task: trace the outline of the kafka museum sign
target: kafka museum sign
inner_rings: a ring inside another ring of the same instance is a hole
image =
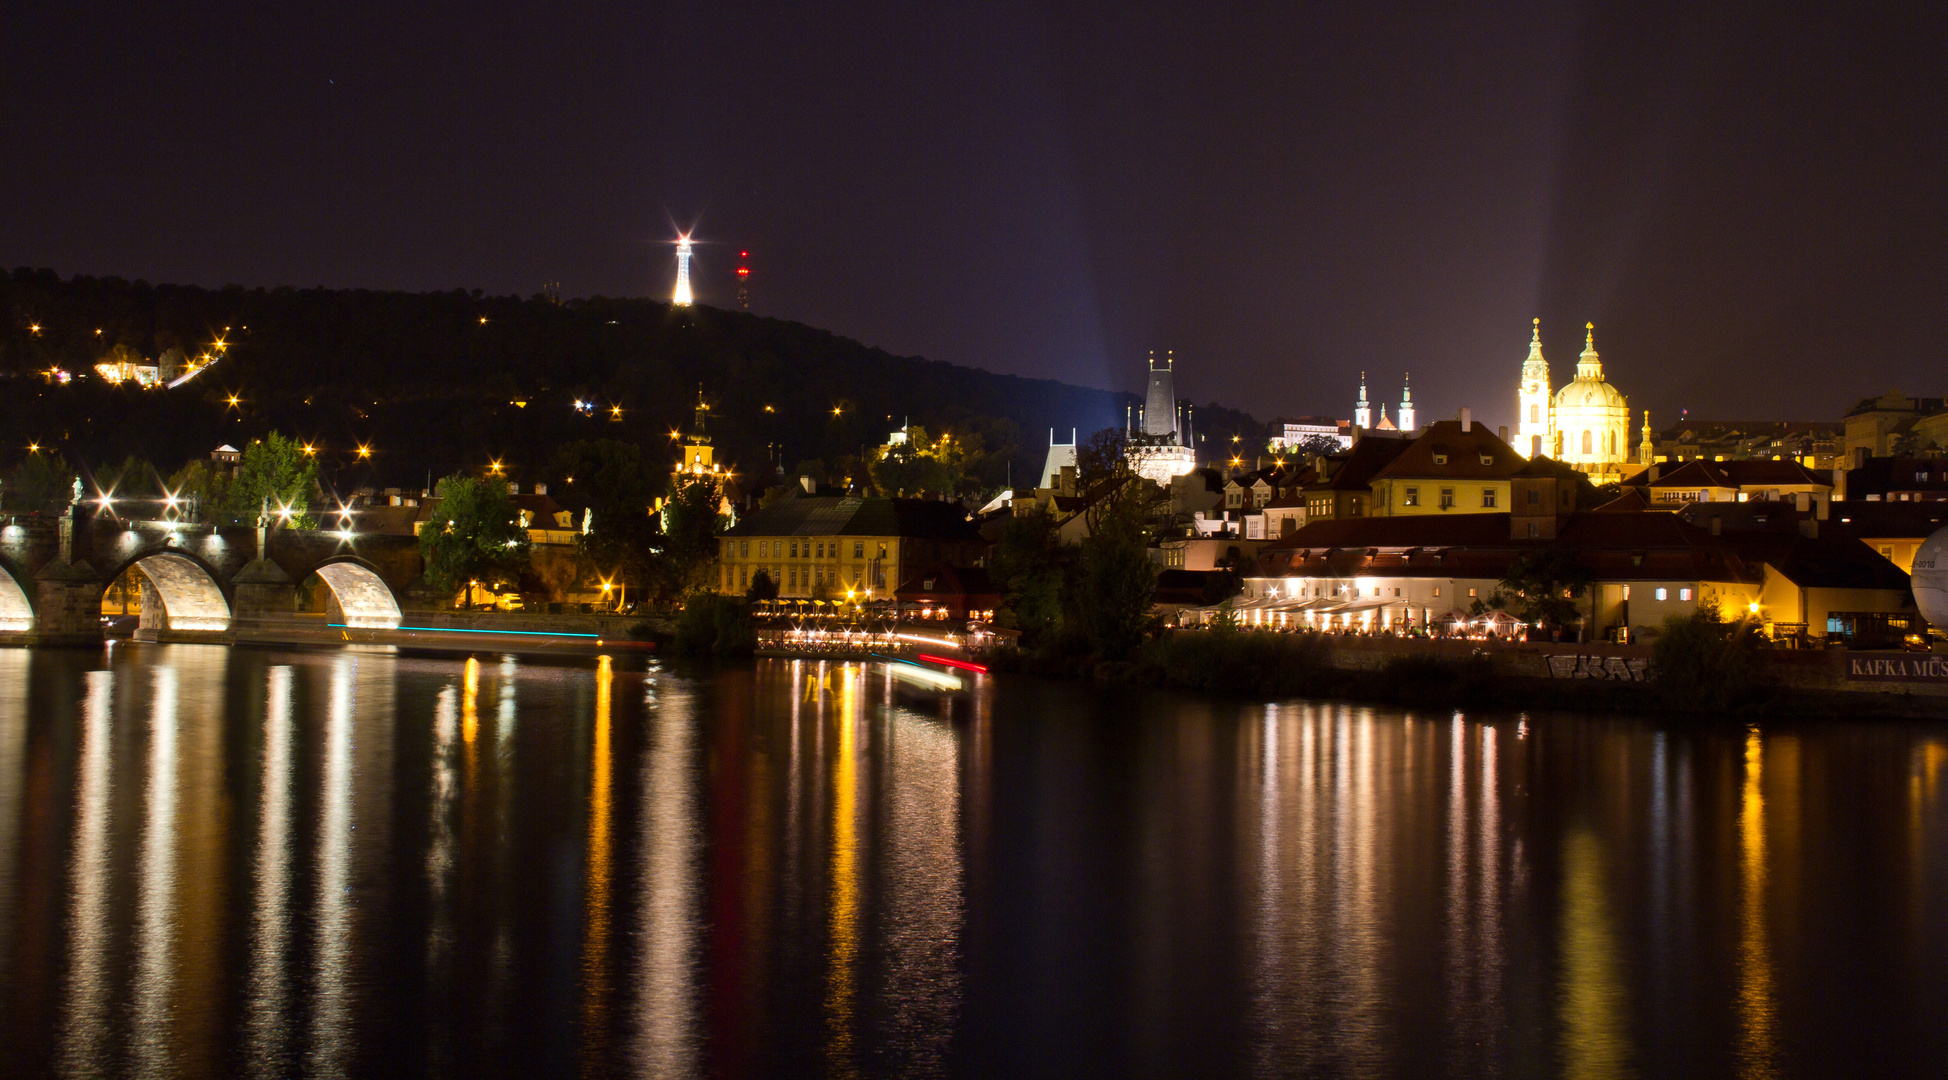
[[[1948,685],[1948,656],[1931,654],[1891,652],[1850,652],[1845,653],[1845,679],[1857,681],[1902,682],[1936,685]]]

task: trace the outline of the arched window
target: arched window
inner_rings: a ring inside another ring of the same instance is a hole
[[[1614,457],[1617,450],[1617,437],[1616,432],[1612,431],[1607,434],[1607,455]]]
[[[1594,452],[1593,447],[1594,443],[1592,431],[1586,429],[1582,434],[1582,454],[1585,456],[1593,456]]]
[[[1529,411],[1530,415],[1529,419],[1531,424],[1539,422],[1539,405],[1535,403],[1531,403]]]

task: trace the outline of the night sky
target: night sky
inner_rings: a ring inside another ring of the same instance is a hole
[[[717,2],[590,9],[470,5],[403,13],[391,4],[199,6],[58,3],[10,10],[0,26],[1,264],[182,283],[438,289],[668,296],[674,226],[697,228],[699,301],[731,306],[735,251],[752,250],[753,310],[818,325],[903,354],[1136,390],[1146,350],[1176,350],[1181,394],[1272,414],[1349,413],[1358,371],[1388,403],[1410,369],[1423,420],[1469,405],[1489,423],[1509,423],[1532,316],[1539,316],[1558,383],[1572,375],[1585,320],[1595,320],[1608,376],[1663,426],[1681,406],[1702,417],[1836,419],[1858,397],[1891,389],[1941,394],[1948,293],[1948,26],[1892,17],[1893,5],[1840,5],[1802,16],[1773,5],[1200,5],[737,4]]]

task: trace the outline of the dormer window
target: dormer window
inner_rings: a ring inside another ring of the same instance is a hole
[[[1493,465],[1494,461],[1492,454],[1486,453],[1482,453],[1479,457],[1480,464],[1484,466],[1489,466]]]
[[[1435,452],[1433,455],[1433,464],[1445,466],[1448,462],[1448,455],[1443,452]]]

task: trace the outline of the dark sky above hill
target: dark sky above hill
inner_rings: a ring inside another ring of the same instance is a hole
[[[1889,15],[1896,5],[1837,5],[1804,14],[1757,2],[1425,5],[712,3],[609,6],[314,4],[194,5],[42,4],[9,12],[0,31],[1,264],[199,284],[286,284],[531,293],[554,281],[569,295],[668,295],[673,227],[695,225],[699,300],[729,306],[736,250],[752,250],[754,310],[816,324],[904,354],[1137,390],[1145,351],[1175,349],[1184,395],[1274,413],[1349,413],[1359,370],[1387,402],[1410,369],[1424,418],[1470,404],[1489,423],[1509,423],[1531,317],[1540,316],[1558,382],[1571,377],[1585,320],[1595,320],[1608,376],[1662,424],[1681,406],[1700,416],[1835,418],[1857,397],[1895,387],[1941,394],[1948,291],[1948,26]]]

